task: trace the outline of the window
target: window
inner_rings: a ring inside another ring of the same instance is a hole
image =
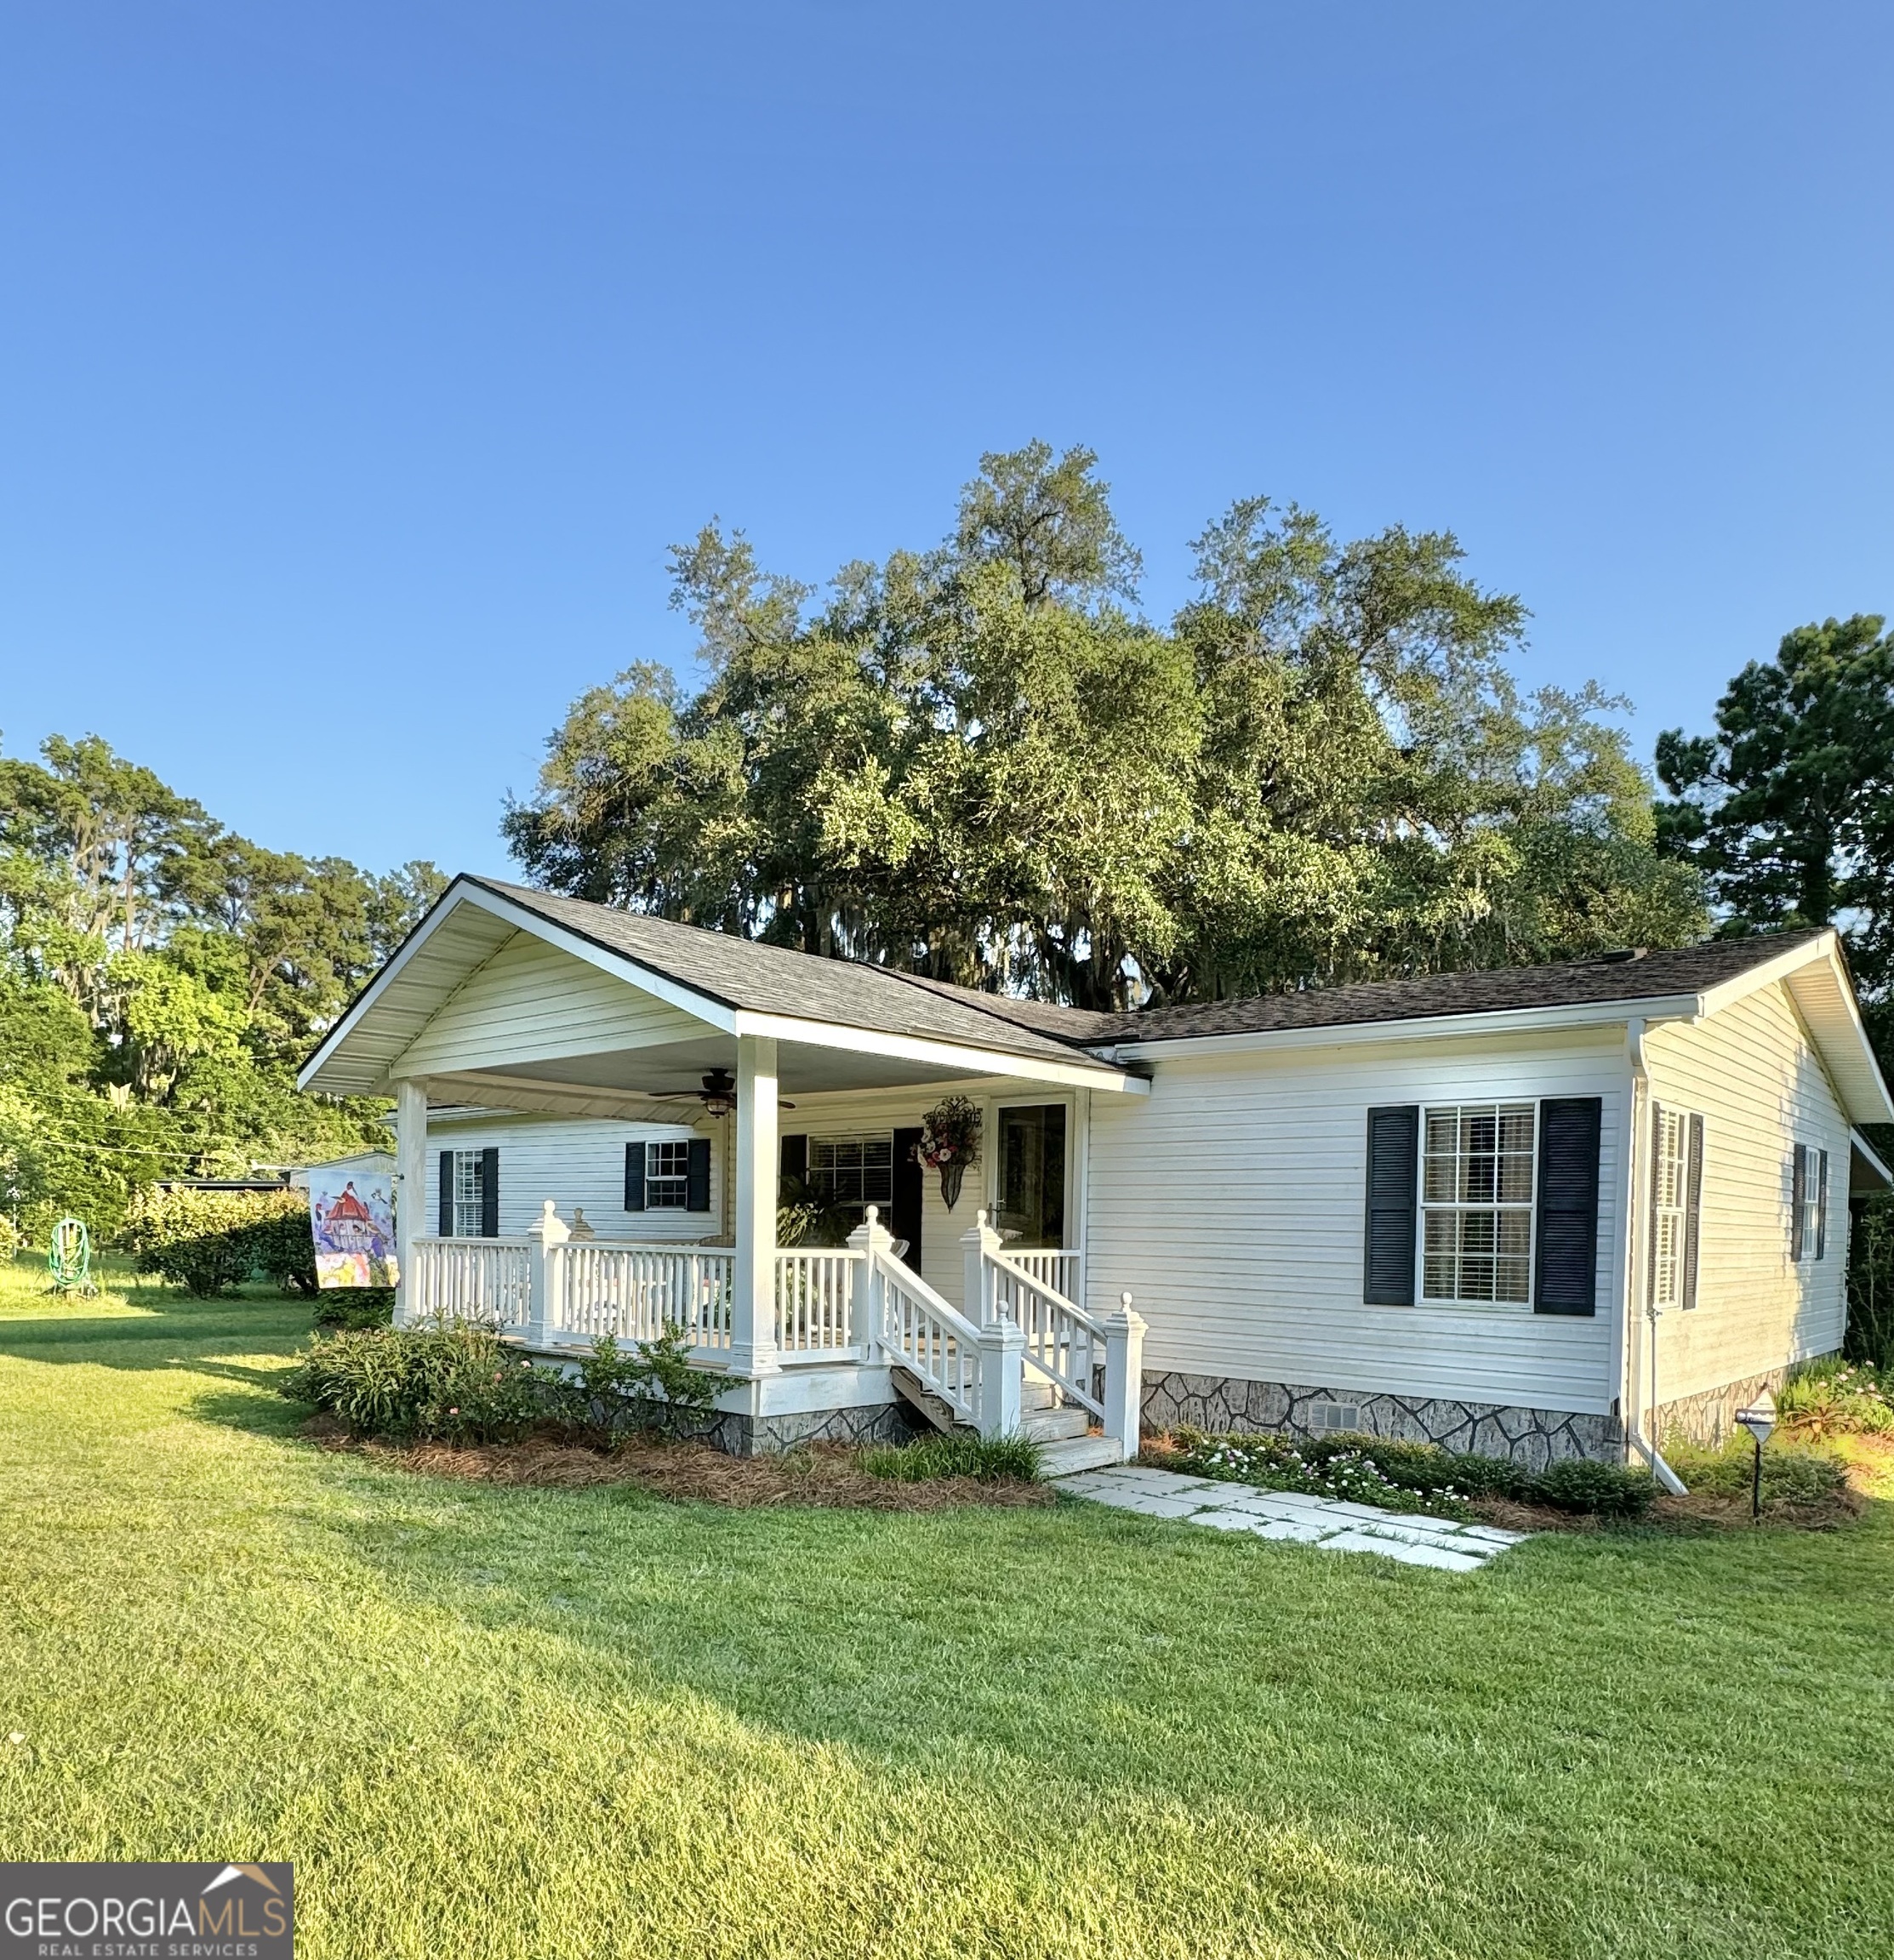
[[[1828,1201],[1828,1153],[1814,1146],[1797,1145],[1793,1165],[1791,1241],[1791,1259],[1797,1263],[1808,1260],[1821,1261],[1825,1256],[1825,1233]]]
[[[482,1172],[482,1153],[478,1150],[459,1150],[451,1153],[453,1165],[453,1237],[481,1237],[484,1208],[484,1186]]]
[[[644,1204],[645,1209],[687,1209],[688,1195],[689,1145],[688,1139],[647,1142],[646,1148]]]
[[[813,1194],[829,1205],[854,1208],[873,1204],[886,1210],[893,1203],[893,1132],[853,1137],[809,1137],[808,1143],[807,1180]]]
[[[1456,1303],[1530,1303],[1537,1107],[1529,1102],[1427,1108],[1424,1114],[1423,1183],[1423,1298]]]

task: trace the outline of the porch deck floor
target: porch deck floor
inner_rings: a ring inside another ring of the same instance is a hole
[[[1170,1471],[1127,1465],[1084,1471],[1054,1479],[1059,1490],[1115,1507],[1266,1540],[1299,1542],[1336,1552],[1368,1552],[1406,1563],[1460,1573],[1477,1571],[1526,1534],[1416,1513],[1398,1513],[1352,1502],[1332,1501],[1302,1493],[1265,1490],[1247,1484],[1193,1478]]]

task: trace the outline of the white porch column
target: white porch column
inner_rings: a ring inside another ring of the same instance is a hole
[[[739,1035],[734,1146],[736,1153],[733,1291],[731,1365],[735,1372],[750,1378],[777,1371],[775,1301],[776,1220],[779,1160],[777,1043],[773,1038]]]
[[[555,1296],[558,1288],[558,1277],[552,1268],[556,1252],[549,1256],[549,1249],[562,1245],[570,1239],[570,1229],[557,1215],[554,1199],[548,1199],[544,1201],[541,1213],[528,1228],[529,1320],[524,1335],[528,1347],[541,1348],[550,1345],[553,1327]]]
[[[1122,1292],[1119,1307],[1102,1317],[1106,1342],[1104,1431],[1106,1437],[1121,1442],[1127,1461],[1137,1455],[1139,1446],[1142,1401],[1142,1343],[1148,1325],[1133,1308],[1132,1294]]]
[[[397,1085],[396,1123],[396,1234],[398,1266],[395,1314],[397,1324],[404,1325],[419,1317],[417,1257],[414,1242],[425,1233],[427,1114],[427,1099],[424,1084],[404,1080]]]

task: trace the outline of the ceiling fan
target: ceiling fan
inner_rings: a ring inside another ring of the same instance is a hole
[[[736,1107],[737,1084],[727,1069],[718,1068],[702,1076],[702,1088],[694,1090],[648,1092],[653,1100],[696,1099],[701,1102],[709,1114],[719,1118],[732,1114]],[[793,1102],[779,1101],[779,1108],[792,1110],[796,1106]]]

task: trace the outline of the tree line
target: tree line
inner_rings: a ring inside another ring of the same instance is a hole
[[[1800,628],[1731,681],[1708,734],[1660,736],[1655,778],[1631,749],[1618,701],[1591,682],[1526,690],[1514,677],[1529,617],[1519,596],[1482,588],[1452,534],[1389,528],[1350,541],[1298,505],[1242,498],[1201,530],[1190,596],[1167,623],[1140,609],[1141,557],[1120,528],[1092,453],[1038,444],[984,456],[941,542],[841,567],[822,590],[760,565],[745,536],[713,522],[672,553],[673,601],[697,629],[699,686],[645,663],[583,694],[552,734],[534,794],[505,806],[501,831],[529,878],[554,890],[798,948],[1080,1006],[1125,1007],[1560,958],[1801,924],[1839,924],[1885,1056],[1894,1034],[1894,645],[1872,615]],[[33,1222],[72,1209],[108,1228],[140,1182],[380,1143],[379,1107],[299,1096],[294,1068],[443,886],[427,863],[381,875],[255,846],[91,736],[48,740],[37,762],[0,759],[0,1175],[9,1213]]]
[[[133,1193],[162,1177],[245,1175],[257,1164],[289,1164],[385,1142],[378,1102],[340,1103],[297,1093],[293,1074],[309,1047],[441,890],[445,880],[426,863],[374,876],[338,858],[311,859],[254,845],[98,738],[52,737],[35,761],[0,757],[0,1211],[19,1229],[37,1238],[61,1212],[77,1212],[102,1234],[117,1228]]]

